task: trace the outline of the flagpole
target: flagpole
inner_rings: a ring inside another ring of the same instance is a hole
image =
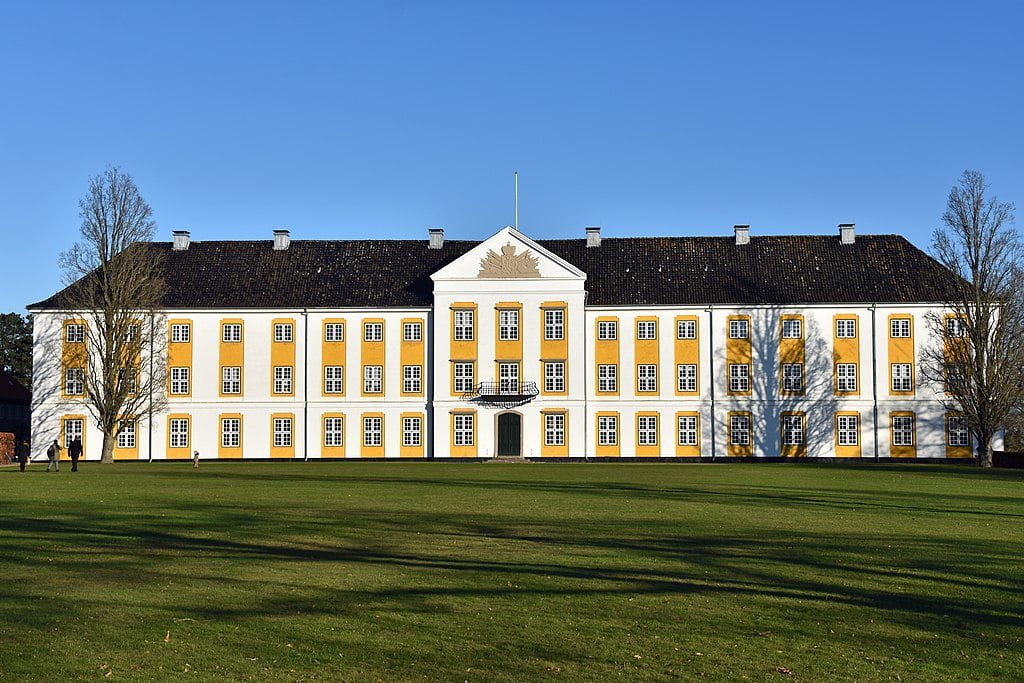
[[[515,228],[518,232],[519,226],[518,196],[518,171],[514,171],[515,195]]]

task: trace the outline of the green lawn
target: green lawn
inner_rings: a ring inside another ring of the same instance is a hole
[[[0,468],[0,680],[134,679],[345,680],[650,680],[678,678],[773,680],[950,680],[1024,677],[1024,473],[945,466],[851,466],[795,464],[528,465],[523,464],[355,463],[212,463],[195,473],[188,464],[85,464],[78,474]]]

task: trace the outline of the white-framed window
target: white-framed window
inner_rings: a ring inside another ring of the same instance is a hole
[[[798,319],[787,318],[782,320],[782,337],[785,339],[798,339],[802,338],[802,320]]]
[[[65,368],[65,394],[68,396],[81,396],[85,394],[85,372],[84,368]]]
[[[545,446],[565,446],[565,413],[545,413]]]
[[[697,364],[677,364],[677,390],[681,393],[692,393],[697,391]]]
[[[837,391],[841,393],[856,392],[858,387],[857,374],[857,363],[836,363]]]
[[[141,325],[138,323],[131,323],[126,326],[124,340],[128,343],[134,343],[140,339],[141,331]]]
[[[331,394],[340,393],[344,392],[344,366],[324,366],[324,393]]]
[[[695,320],[677,320],[677,340],[691,340],[697,338],[697,325]]]
[[[383,341],[383,332],[384,324],[381,322],[367,322],[363,324],[364,330],[364,341],[369,342],[379,342]]]
[[[474,364],[471,362],[455,362],[453,370],[454,384],[453,391],[457,393],[465,393],[473,390],[474,386]]]
[[[962,416],[947,416],[947,445],[954,447],[966,447],[971,445],[971,439],[967,419]]]
[[[225,448],[236,448],[240,446],[241,436],[241,422],[240,418],[222,418],[221,423],[221,445]]]
[[[613,340],[617,339],[617,321],[598,321],[598,340]]]
[[[273,443],[274,447],[292,447],[292,418],[273,418],[273,425],[274,432]]]
[[[84,343],[85,332],[85,328],[84,324],[78,323],[70,323],[65,326],[65,340],[69,343]]]
[[[474,426],[475,420],[475,415],[471,413],[457,413],[453,416],[454,428],[454,445],[459,446],[473,446],[475,438],[475,430]]]
[[[499,364],[499,392],[509,394],[518,394],[520,390],[519,375],[519,364],[515,362],[503,362]]]
[[[952,338],[963,338],[966,334],[966,325],[964,319],[961,317],[954,316],[946,318],[946,336]]]
[[[908,392],[913,390],[912,364],[906,363],[893,363],[891,366],[892,388],[892,392]]]
[[[544,309],[544,340],[560,340],[564,339],[564,325],[565,311],[562,309]]]
[[[241,394],[241,367],[237,366],[226,366],[222,368],[222,394]]]
[[[654,446],[658,444],[658,416],[654,415],[641,415],[637,417],[637,442],[638,446]]]
[[[274,323],[274,341],[280,343],[287,343],[293,341],[293,325],[290,323]]]
[[[859,416],[855,415],[837,415],[837,437],[838,445],[843,446],[855,446],[859,444]]]
[[[64,447],[69,448],[72,443],[76,438],[81,439],[83,438],[84,421],[79,418],[72,418],[63,420],[64,432]]]
[[[421,427],[422,421],[420,417],[403,417],[403,438],[402,445],[408,447],[418,447],[422,444]]]
[[[856,338],[857,334],[857,320],[854,318],[840,318],[835,321],[836,327],[836,337],[839,339],[849,339]]]
[[[222,326],[222,341],[233,343],[242,341],[242,323],[224,323]]]
[[[499,341],[515,341],[519,339],[519,311],[514,309],[503,309],[499,311]]]
[[[373,393],[383,393],[383,366],[375,365],[368,365],[364,367],[364,381],[363,392],[368,394]]]
[[[729,338],[734,339],[749,339],[749,321],[746,319],[733,319],[729,321]]]
[[[617,392],[617,370],[618,366],[614,364],[602,364],[598,366],[598,391],[603,392]]]
[[[418,322],[408,322],[403,324],[403,340],[406,342],[418,342],[422,341],[422,323]]]
[[[185,418],[171,418],[169,421],[169,447],[174,448],[189,448],[189,420]]]
[[[565,364],[562,360],[557,362],[544,362],[544,375],[545,392],[550,393],[561,393],[565,391]]]
[[[119,430],[117,436],[117,447],[120,449],[134,449],[136,446],[136,424],[135,420],[128,419],[119,421]]]
[[[190,390],[190,367],[172,367],[170,370],[170,393],[173,395],[179,395],[188,394]]]
[[[804,387],[803,374],[803,364],[799,363],[787,363],[783,365],[783,391],[792,392],[802,392]]]
[[[744,393],[750,391],[750,364],[729,364],[729,391],[735,393]]]
[[[403,367],[403,393],[420,393],[422,390],[422,366],[416,365],[407,365]]]
[[[653,340],[657,339],[657,320],[643,320],[636,323],[636,336],[637,340]]]
[[[363,417],[363,445],[369,447],[378,447],[382,445],[383,439],[383,418],[378,416],[376,417]]]
[[[473,340],[474,336],[474,311],[470,309],[457,309],[453,311],[454,319],[454,339],[461,341]]]
[[[637,393],[646,392],[657,392],[657,365],[653,364],[639,364],[637,367]]]
[[[911,318],[893,318],[890,322],[890,337],[895,338],[911,338]]]
[[[344,417],[324,417],[324,447],[342,447],[344,444]]]
[[[279,394],[291,394],[293,390],[293,368],[290,366],[276,366],[273,368],[274,380],[274,393]]]
[[[188,343],[191,337],[190,330],[190,324],[186,323],[176,323],[171,325],[171,343]]]
[[[118,369],[117,386],[117,390],[129,395],[137,393],[138,375],[138,369],[133,367],[122,367]]]
[[[782,419],[783,445],[794,446],[803,445],[805,432],[804,425],[804,416],[800,414],[783,414]]]
[[[914,446],[914,416],[906,416],[894,415],[892,418],[892,445],[897,446]]]
[[[618,425],[618,417],[613,415],[611,416],[598,416],[598,443],[602,446],[612,446],[617,445]]]
[[[344,323],[337,322],[333,323],[324,323],[324,340],[327,342],[343,342],[345,339],[345,327]]]
[[[698,443],[698,416],[694,415],[679,415],[677,421],[677,437],[679,446],[696,446]]]
[[[966,369],[964,364],[960,363],[947,363],[944,368],[944,376],[945,391],[948,393],[961,393],[966,385]]]
[[[730,430],[730,444],[740,446],[750,446],[750,415],[731,415],[729,424]]]

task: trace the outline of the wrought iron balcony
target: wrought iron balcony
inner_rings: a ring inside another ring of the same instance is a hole
[[[503,380],[498,382],[489,381],[479,383],[473,389],[462,394],[462,400],[496,407],[509,408],[526,404],[535,398],[539,393],[536,383],[532,381],[525,381]]]

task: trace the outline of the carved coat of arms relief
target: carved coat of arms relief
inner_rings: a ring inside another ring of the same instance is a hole
[[[481,261],[477,278],[540,278],[538,267],[539,259],[525,250],[517,254],[516,247],[509,243],[501,248],[501,255],[491,249]]]

